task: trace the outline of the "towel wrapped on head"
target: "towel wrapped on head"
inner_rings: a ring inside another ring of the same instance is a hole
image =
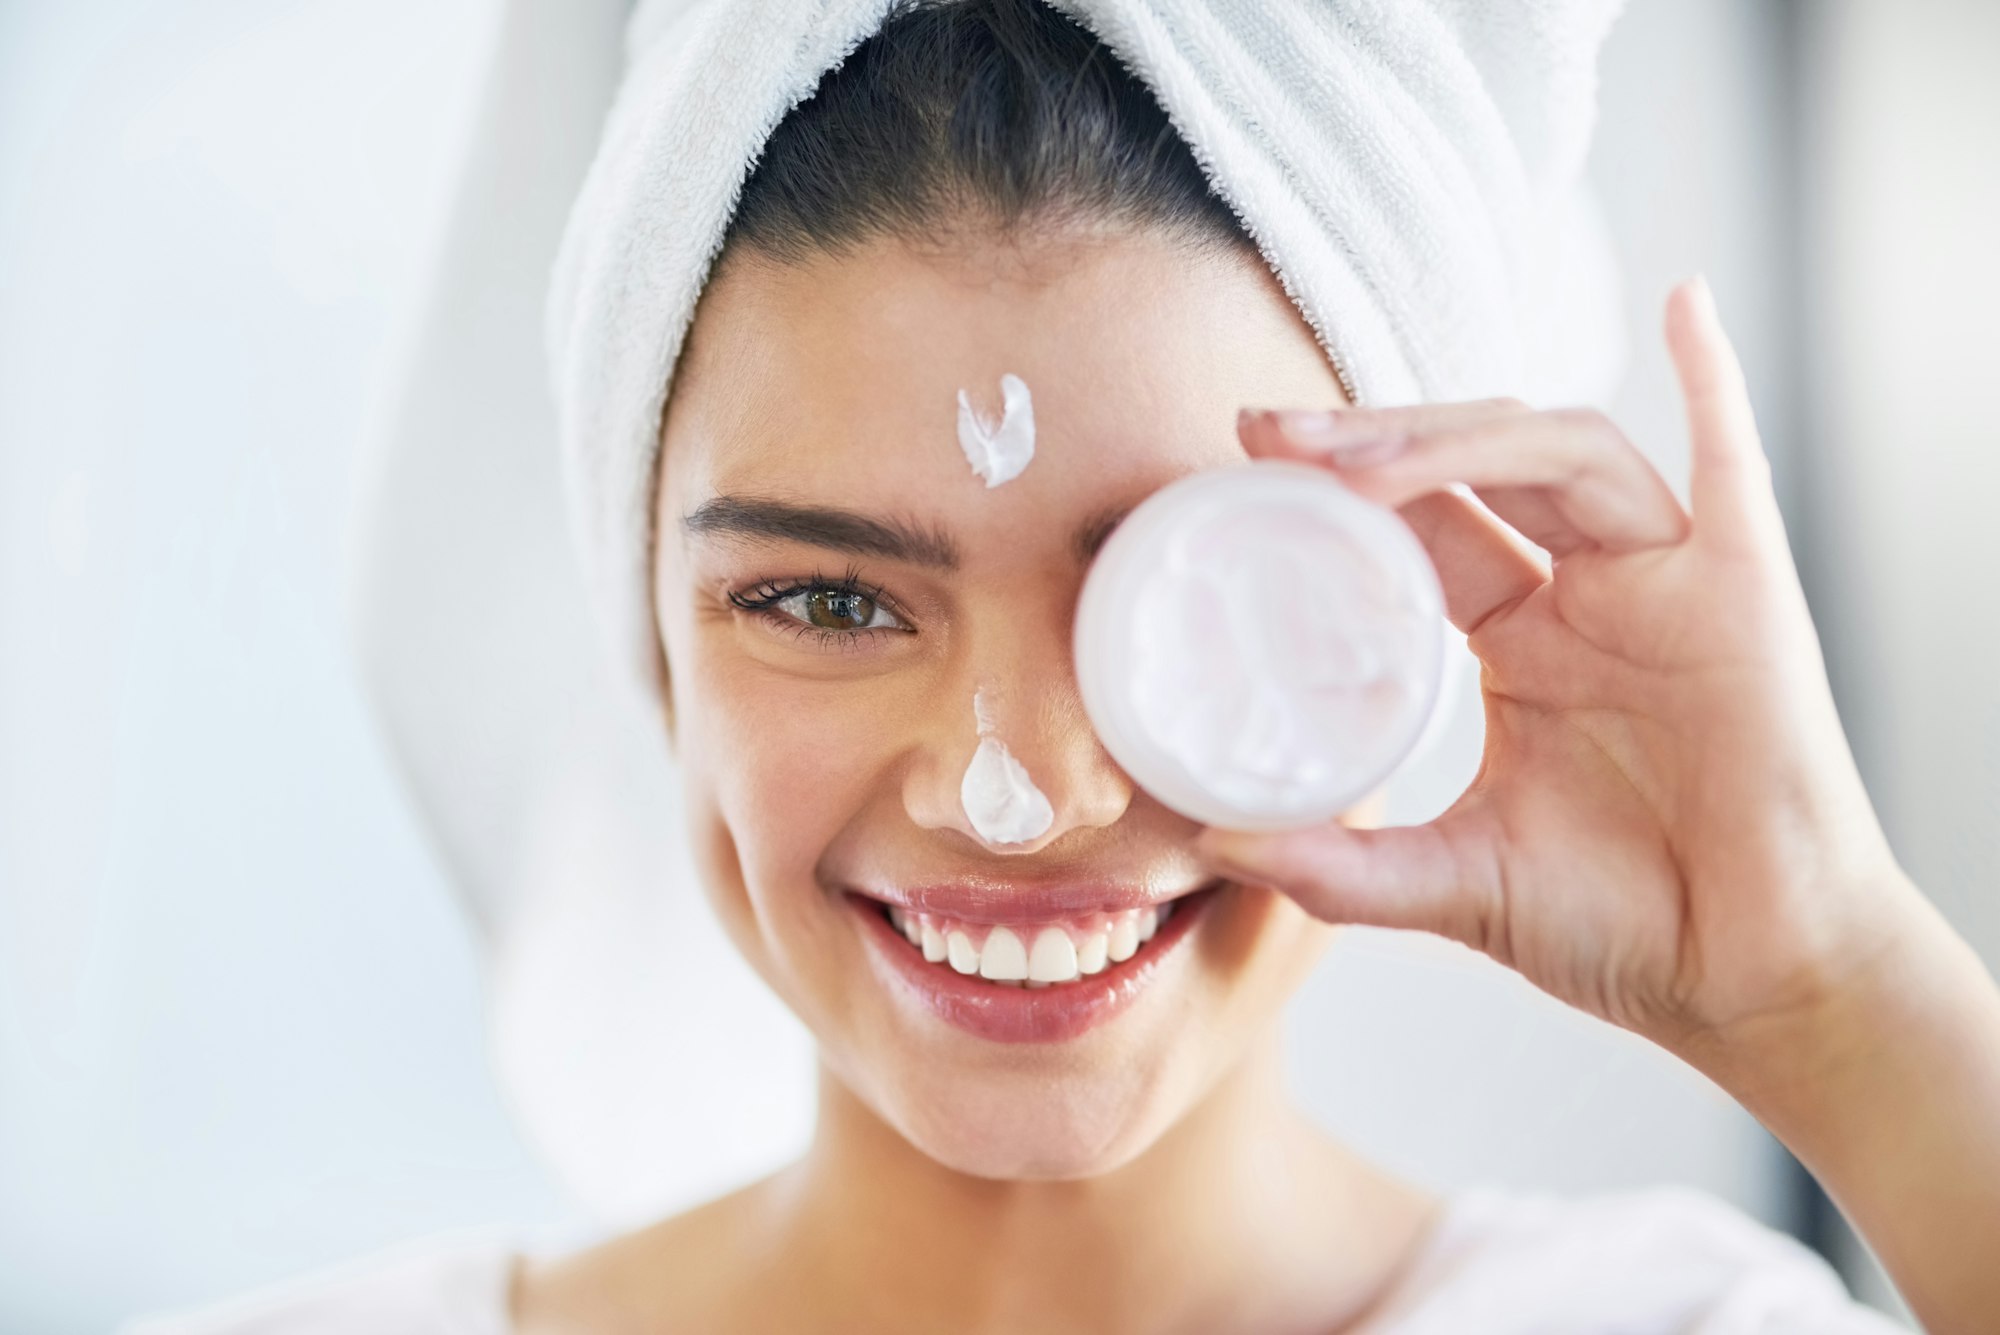
[[[1594,117],[1596,54],[1619,0],[1301,0],[1048,0],[1095,36],[1149,88],[1312,328],[1354,402],[1376,405],[1500,396],[1591,400],[1601,396],[1621,354],[1615,288],[1580,178]],[[573,524],[594,600],[619,656],[653,684],[660,650],[649,596],[653,490],[662,415],[677,357],[746,178],[780,120],[908,0],[642,0],[628,29],[627,72],[562,238],[547,307],[548,352]]]

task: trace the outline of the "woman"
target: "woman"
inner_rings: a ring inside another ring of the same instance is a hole
[[[1739,1098],[1826,1183],[1932,1330],[1986,1330],[1999,1312],[2000,994],[1895,863],[1858,780],[1833,709],[1736,363],[1701,282],[1675,289],[1665,316],[1695,449],[1689,510],[1607,421],[1500,400],[1349,412],[1337,370],[1147,90],[1038,0],[973,0],[901,11],[783,120],[742,194],[672,378],[653,486],[651,592],[664,704],[706,892],[740,951],[817,1037],[821,1061],[818,1133],[803,1159],[722,1199],[581,1253],[400,1273],[217,1328],[518,1331],[1075,1330],[1300,1332],[1882,1330],[1805,1251],[1701,1196],[1665,1191],[1556,1207],[1484,1194],[1438,1199],[1363,1162],[1299,1116],[1279,1081],[1277,1016],[1342,921],[1433,931],[1487,952],[1559,998],[1666,1046]],[[1327,829],[1262,837],[1201,829],[1159,805],[1111,763],[1080,710],[1067,647],[1087,561],[1124,512],[1169,480],[1250,457],[1306,461],[1407,518],[1427,545],[1484,676],[1486,757],[1466,796],[1428,826],[1382,830],[1374,801]],[[1001,487],[975,476],[936,412],[963,389],[989,410],[1007,373],[1033,387],[1033,461]],[[1003,841],[966,812],[961,781],[985,736],[1001,736],[1050,808],[1041,832]],[[1023,987],[1026,949],[1054,927],[1064,980]],[[1473,487],[1503,525],[1448,487]]]

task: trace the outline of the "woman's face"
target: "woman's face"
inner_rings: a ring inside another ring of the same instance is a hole
[[[1328,406],[1342,402],[1337,382],[1305,323],[1254,254],[1200,254],[1150,233],[1023,247],[1002,240],[931,256],[890,241],[796,265],[732,256],[704,293],[664,422],[654,591],[697,860],[721,919],[751,963],[814,1032],[826,1065],[882,1118],[940,1163],[987,1177],[1072,1178],[1107,1171],[1135,1156],[1185,1112],[1269,1025],[1330,934],[1275,892],[1212,881],[1189,853],[1197,827],[1138,790],[1102,749],[1081,707],[1072,664],[1071,621],[1090,555],[1125,511],[1178,476],[1244,460],[1233,426],[1241,405]],[[958,394],[997,419],[1002,374],[1018,375],[1032,396],[1035,453],[1020,475],[991,488],[971,468],[958,436]],[[967,814],[961,783],[986,737],[997,740],[1049,805],[1045,831],[1009,844]],[[1073,981],[1036,986],[988,980],[1019,965],[1003,934]],[[1127,959],[1147,905],[1170,900],[1175,910]],[[921,910],[913,944],[889,918]]]

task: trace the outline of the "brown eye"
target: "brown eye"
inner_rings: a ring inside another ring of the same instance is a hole
[[[910,628],[879,599],[849,584],[809,583],[760,595],[730,594],[731,603],[748,611],[760,612],[793,627],[817,631],[828,637],[856,637],[881,631],[909,632]]]
[[[874,620],[877,608],[873,600],[860,593],[833,589],[821,589],[804,594],[804,620],[816,628],[839,631],[865,628]]]

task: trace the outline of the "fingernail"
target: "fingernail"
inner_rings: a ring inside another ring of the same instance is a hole
[[[1404,448],[1408,439],[1407,434],[1398,432],[1392,435],[1385,434],[1343,445],[1332,447],[1328,452],[1330,460],[1338,467],[1357,468],[1380,464],[1398,455]]]
[[[1386,432],[1376,423],[1351,412],[1300,410],[1285,410],[1276,414],[1278,425],[1288,440],[1307,449],[1330,456],[1332,461],[1342,466],[1361,466],[1379,462],[1392,456],[1401,450],[1407,438],[1404,432]]]
[[[1704,271],[1698,271],[1686,281],[1691,295],[1699,305],[1705,306],[1710,312],[1715,309],[1714,294]]]
[[[1294,443],[1315,448],[1330,448],[1356,440],[1369,438],[1376,434],[1372,427],[1349,416],[1328,411],[1288,409],[1277,411],[1273,415],[1281,431]]]

